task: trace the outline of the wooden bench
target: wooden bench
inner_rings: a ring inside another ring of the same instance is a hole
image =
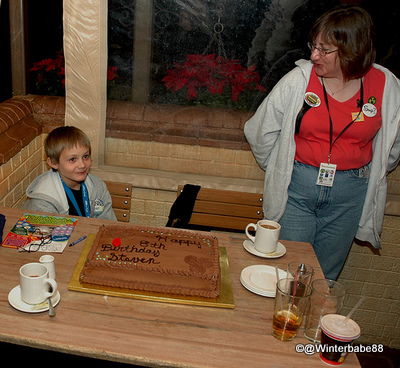
[[[230,230],[243,231],[248,223],[257,221],[263,218],[262,206],[263,202],[263,198],[262,194],[204,188],[200,188],[198,193],[190,220],[188,225],[195,225],[209,227],[215,229],[226,229]],[[178,187],[178,196],[183,189],[183,185]]]
[[[104,181],[111,195],[112,201],[112,205],[113,209],[118,221],[129,222],[130,218],[131,199],[132,189],[132,185],[128,183],[124,183],[116,182]]]

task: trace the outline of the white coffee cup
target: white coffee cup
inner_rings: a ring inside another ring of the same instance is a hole
[[[256,250],[262,253],[270,253],[275,252],[278,244],[279,236],[281,227],[279,223],[269,220],[261,220],[256,223],[258,224],[251,223],[246,226],[245,232],[247,236],[253,243]],[[249,235],[249,228],[254,228],[256,232],[255,236]]]
[[[49,273],[47,268],[43,265],[39,263],[29,263],[22,266],[19,271],[20,275],[20,280],[21,298],[25,303],[30,304],[38,304],[43,302],[54,295],[57,291],[57,284],[55,280],[48,277]]]
[[[44,255],[40,257],[39,262],[42,264],[48,269],[49,273],[48,277],[55,280],[56,278],[55,266],[54,261],[54,256],[50,255]]]

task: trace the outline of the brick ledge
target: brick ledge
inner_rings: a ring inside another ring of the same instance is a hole
[[[106,137],[176,144],[195,145],[241,150],[251,150],[245,138],[243,130],[245,122],[252,116],[253,112],[249,112],[201,107],[182,106],[138,103],[122,101],[108,101],[106,124]]]

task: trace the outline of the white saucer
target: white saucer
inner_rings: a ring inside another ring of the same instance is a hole
[[[277,258],[282,257],[285,253],[286,255],[286,248],[282,243],[278,242],[277,248],[275,252],[269,253],[262,253],[255,249],[254,244],[251,240],[248,239],[243,242],[243,247],[250,253],[259,257],[266,258]]]
[[[34,304],[34,305],[26,303],[21,299],[21,293],[20,284],[11,290],[8,295],[8,300],[11,306],[20,311],[30,313],[38,313],[43,312],[49,310],[49,308],[47,300],[39,304]],[[55,295],[51,299],[54,307],[59,303],[60,299],[60,294],[58,290]]]
[[[256,294],[268,297],[275,297],[276,289],[276,276],[275,267],[264,265],[252,265],[254,266],[249,266],[242,270],[240,280],[243,286],[250,291]],[[287,277],[287,272],[282,270],[278,268],[279,279]]]
[[[255,294],[260,295],[266,297],[275,297],[275,293],[261,291],[261,290],[253,288],[249,285],[241,278],[240,277],[241,284],[248,290]]]

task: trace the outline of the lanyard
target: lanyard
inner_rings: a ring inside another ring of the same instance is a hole
[[[88,197],[88,193],[87,188],[84,182],[83,181],[81,185],[82,191],[82,195],[85,213],[85,216],[90,218],[90,207]],[[61,176],[60,176],[64,189],[68,197],[74,206],[79,216],[83,216],[78,205],[74,195],[73,194],[71,190],[62,179]]]
[[[357,116],[341,131],[335,139],[333,142],[333,124],[330,111],[327,93],[326,90],[324,83],[323,77],[321,77],[323,87],[324,95],[328,111],[330,123],[330,146],[328,158],[328,163],[330,163],[330,161],[332,150],[334,144],[342,135],[359,117],[362,112],[362,108],[364,104],[363,80],[361,79],[360,97],[361,101],[360,106],[360,110]]]

